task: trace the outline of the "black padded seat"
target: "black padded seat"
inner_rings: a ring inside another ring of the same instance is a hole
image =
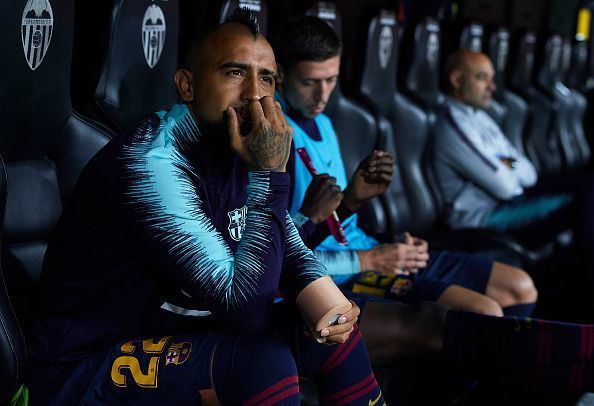
[[[430,17],[426,17],[414,27],[414,39],[412,45],[412,56],[410,61],[404,61],[408,68],[405,73],[405,79],[403,88],[404,92],[420,103],[430,113],[444,104],[445,98],[439,88],[440,66],[439,67],[441,44],[441,32],[439,24],[436,20]]]
[[[177,93],[174,82],[174,77],[178,64],[179,11],[178,0],[111,0],[111,2],[77,2],[77,20],[75,66],[81,71],[76,73],[76,82],[85,85],[89,93],[80,97],[88,99],[81,103],[84,107],[83,113],[105,124],[117,133],[128,130],[133,127],[150,113],[169,108],[177,99]],[[99,42],[86,27],[92,27],[99,15],[104,17],[100,30],[107,29],[105,46],[89,47],[89,43]],[[91,72],[90,77],[84,77],[81,72],[87,69]],[[93,72],[94,65],[102,67],[99,72]]]
[[[7,320],[0,330],[0,403],[11,395],[21,382],[26,364],[23,350],[17,340],[22,334],[18,324],[11,321],[7,310],[11,302],[26,337],[35,304],[37,284],[48,239],[62,209],[62,201],[68,198],[84,165],[113,135],[99,124],[93,123],[76,113],[72,108],[70,97],[70,72],[74,21],[73,16],[74,5],[72,0],[58,2],[45,1],[7,4],[0,18],[0,32],[4,39],[2,47],[4,58],[11,62],[0,65],[0,105],[10,108],[0,132],[0,154],[5,158],[6,172],[2,166],[1,175],[7,174],[8,189],[2,181],[2,201],[7,200],[2,239],[2,275],[5,283],[0,290],[1,316]],[[5,287],[8,293],[8,299],[3,295]],[[16,34],[13,27],[20,27]]]
[[[333,27],[337,34],[338,34],[341,39],[343,35],[342,28],[342,20],[337,10],[335,3],[326,1],[317,1],[312,4],[306,12],[305,14],[310,16],[314,16],[323,20]]]
[[[374,149],[380,147],[378,124],[375,117],[361,104],[343,94],[340,83],[338,83],[329,101],[325,112],[331,119],[340,144],[342,158],[345,165],[348,179],[352,176],[361,161],[371,154]],[[382,240],[390,238],[385,210],[379,198],[375,198],[363,205],[358,212],[358,225],[368,233],[377,237]],[[315,16],[325,21],[341,36],[342,19],[334,4],[327,2],[315,2],[305,15]]]
[[[396,69],[398,58],[399,27],[393,11],[381,10],[376,14],[370,16],[368,29],[366,33],[365,54],[354,58],[362,63],[356,69],[358,73],[358,91],[363,102],[377,115],[381,131],[381,148],[393,152],[395,156],[395,165],[392,183],[382,198],[390,223],[390,231],[393,237],[405,231],[415,232],[421,229],[426,229],[435,219],[433,207],[429,203],[433,202],[426,186],[419,160],[423,153],[423,138],[427,136],[428,126],[426,113],[411,101],[397,91],[396,80]],[[413,209],[408,201],[421,202]]]
[[[3,269],[4,256],[0,250],[0,404],[7,404],[13,393],[15,393],[23,380],[26,369],[26,351],[24,338],[22,334],[10,299],[5,281]],[[8,189],[6,169],[2,158],[0,155],[0,226],[0,246],[2,246],[5,214],[7,199]]]
[[[571,58],[569,69],[567,70],[565,79],[570,87],[584,93],[587,91],[588,67],[588,43],[590,42],[581,37],[575,40],[572,47]]]
[[[551,114],[552,118],[549,130],[549,136],[555,139],[558,144],[562,166],[559,172],[554,174],[569,173],[574,168],[579,165],[579,147],[575,142],[570,121],[572,117],[573,103],[573,99],[570,89],[565,86],[561,81],[563,74],[564,39],[559,35],[552,35],[547,38],[544,48],[543,60],[537,71],[536,84],[542,92],[548,96],[552,103],[552,109]],[[549,157],[541,156],[540,160],[545,160]]]
[[[505,116],[503,120],[500,124],[504,133],[519,152],[525,155],[524,138],[524,130],[528,114],[528,105],[521,97],[508,89],[506,85],[506,74],[510,45],[510,35],[506,28],[499,28],[492,33],[489,40],[488,54],[492,61],[495,70],[494,81],[497,88],[493,96],[505,110]]]
[[[512,89],[528,102],[529,114],[524,136],[526,154],[536,167],[542,177],[546,177],[561,173],[562,167],[561,149],[558,139],[551,130],[553,119],[553,103],[547,95],[532,85],[532,76],[536,54],[536,35],[530,31],[518,33],[518,37],[514,42],[516,48],[513,54],[515,58],[509,70],[511,74],[509,83]]]
[[[573,137],[573,143],[576,155],[574,163],[573,170],[577,170],[587,165],[590,159],[591,153],[591,149],[586,138],[584,126],[584,119],[587,107],[587,99],[581,92],[585,87],[585,70],[587,62],[587,49],[586,44],[582,41],[576,40],[573,44],[569,38],[565,38],[564,43],[562,75],[562,82],[568,87],[571,94],[571,101],[572,107],[568,116],[568,121],[569,130]]]
[[[460,49],[467,49],[476,52],[483,52],[484,30],[482,25],[478,23],[471,23],[463,28],[460,38]]]
[[[344,96],[338,87],[331,96],[333,100],[329,104],[326,112],[332,121],[340,143],[341,154],[346,168],[348,179],[352,176],[361,161],[371,154],[378,144],[378,128],[374,117],[362,106],[356,102]],[[358,225],[368,233],[377,237],[382,240],[388,238],[387,220],[384,209],[379,198],[375,198],[363,205],[358,211]]]
[[[405,231],[409,231],[416,235],[431,236],[431,246],[458,250],[477,251],[490,250],[508,258],[526,255],[526,259],[531,255],[520,246],[503,234],[482,230],[462,230],[448,231],[446,235],[438,235],[435,231],[439,206],[433,196],[425,176],[424,160],[426,147],[429,137],[429,126],[428,115],[419,105],[398,91],[396,82],[398,54],[399,54],[398,25],[392,11],[380,10],[370,15],[367,26],[365,46],[356,57],[361,63],[356,69],[358,93],[365,105],[372,110],[378,119],[380,132],[379,140],[383,143],[382,147],[396,153],[396,165],[393,181],[388,190],[382,198],[387,211],[391,234],[396,235]]]

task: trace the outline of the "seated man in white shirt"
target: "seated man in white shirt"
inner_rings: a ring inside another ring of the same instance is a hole
[[[512,145],[495,122],[484,110],[490,106],[495,86],[493,80],[494,70],[490,59],[483,53],[461,50],[451,56],[446,67],[449,90],[448,101],[437,123],[434,144],[434,167],[438,183],[446,203],[445,220],[450,228],[473,227],[486,227],[506,231],[526,244],[535,246],[549,240],[571,224],[575,213],[572,193],[528,189],[536,184],[538,177],[533,164]]]

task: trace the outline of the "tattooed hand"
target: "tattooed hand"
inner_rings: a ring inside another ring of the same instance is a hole
[[[231,147],[247,164],[251,170],[267,170],[281,172],[286,171],[286,164],[289,157],[292,134],[292,130],[284,117],[280,104],[274,101],[272,97],[266,96],[257,101],[251,101],[246,108],[247,114],[240,117],[234,108],[229,106],[227,110],[229,119],[228,126],[230,137]],[[240,119],[244,125],[246,121],[251,121],[251,128],[248,134],[243,137],[241,130]]]

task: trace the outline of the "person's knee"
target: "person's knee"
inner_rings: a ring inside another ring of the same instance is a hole
[[[500,305],[496,301],[486,295],[482,295],[470,305],[470,311],[481,314],[495,316],[503,316],[503,311]]]
[[[487,315],[502,316],[503,314],[501,305],[495,300],[488,296],[457,285],[449,285],[442,293],[438,299],[439,302],[445,304],[453,309],[468,311]]]
[[[536,302],[538,295],[537,290],[532,279],[528,273],[518,268],[513,268],[510,278],[510,282],[508,289],[516,304],[524,304]]]
[[[499,303],[503,307],[521,304],[535,303],[538,297],[538,293],[533,281],[529,274],[521,269],[497,262],[495,262],[493,268],[493,276],[487,289],[487,293]]]
[[[523,270],[517,269],[518,275],[516,279],[513,290],[514,290],[514,295],[518,304],[533,303],[537,301],[538,296],[538,292],[531,277]]]

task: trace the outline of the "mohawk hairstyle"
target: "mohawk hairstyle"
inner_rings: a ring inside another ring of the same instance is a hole
[[[257,37],[260,32],[259,22],[257,17],[255,13],[251,10],[246,7],[239,7],[234,10],[231,16],[226,19],[225,23],[229,23],[233,22],[242,24],[247,27],[255,38]]]
[[[237,7],[234,11],[225,21],[224,23],[206,26],[195,31],[193,36],[189,42],[185,53],[185,57],[180,66],[189,70],[196,62],[196,58],[202,46],[202,42],[211,34],[221,27],[223,25],[229,23],[238,23],[243,25],[248,28],[255,41],[260,33],[259,21],[255,13],[246,7]]]

